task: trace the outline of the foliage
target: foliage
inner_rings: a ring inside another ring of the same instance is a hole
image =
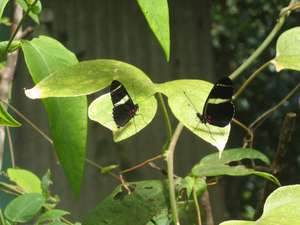
[[[74,54],[55,39],[45,36],[40,36],[31,40],[16,41],[14,33],[11,39],[0,43],[0,51],[1,61],[5,61],[7,54],[21,48],[24,54],[26,65],[36,86],[25,91],[26,96],[32,99],[41,99],[47,112],[52,140],[46,137],[53,145],[72,189],[77,196],[79,195],[83,172],[87,134],[87,117],[112,130],[114,141],[121,141],[130,137],[146,127],[153,119],[157,110],[157,103],[155,95],[165,95],[168,99],[168,104],[175,117],[179,120],[179,124],[172,138],[167,139],[163,156],[167,162],[168,180],[150,180],[128,183],[122,179],[123,170],[116,175],[113,170],[118,166],[104,167],[96,166],[118,180],[122,183],[88,215],[84,221],[83,225],[122,225],[137,224],[158,225],[179,224],[179,220],[185,217],[192,208],[197,212],[197,221],[201,220],[198,200],[208,189],[206,179],[210,177],[257,175],[278,185],[279,181],[272,173],[274,169],[266,155],[252,148],[254,127],[241,124],[237,119],[233,121],[246,130],[248,138],[243,147],[226,150],[222,155],[215,153],[203,157],[198,164],[194,165],[190,173],[184,178],[173,176],[173,153],[183,125],[196,135],[216,147],[221,154],[228,140],[231,126],[219,127],[201,123],[196,113],[202,113],[207,98],[214,84],[201,80],[174,80],[159,84],[152,82],[148,75],[135,66],[116,60],[97,59],[79,62]],[[41,179],[31,172],[23,169],[11,168],[1,175],[10,180],[0,182],[1,190],[18,196],[6,206],[4,213],[0,212],[0,221],[6,225],[35,221],[35,225],[42,224],[54,225],[73,224],[64,217],[70,212],[55,208],[59,200],[50,192],[49,187],[52,183],[49,171]],[[291,209],[295,208],[299,198],[299,185],[281,187],[271,194],[266,202],[263,215],[256,222],[238,221],[228,221],[221,224],[254,224],[268,225],[282,220],[282,224],[296,224],[300,219],[298,210],[294,213]],[[275,59],[268,61],[255,71],[242,85],[233,98],[237,99],[239,95],[258,74],[273,62],[278,72],[283,69],[300,70],[299,53],[300,27],[294,27],[281,34],[278,39]],[[103,94],[87,106],[86,96],[109,87],[113,80],[118,80],[123,84],[135,104],[139,104],[139,110],[132,120],[122,128],[118,128],[112,116],[113,106],[109,93]],[[168,61],[170,53],[169,14],[167,0],[153,1],[136,0],[140,7],[148,23],[161,45]],[[300,8],[300,3],[294,2],[282,9],[277,23],[268,37],[245,63],[229,77],[236,79],[268,46],[292,11]],[[42,9],[41,2],[37,0],[16,0],[25,12],[24,17],[29,16],[39,24],[39,15]],[[20,124],[1,107],[0,120],[2,126],[20,126]],[[269,172],[261,171],[261,165],[257,166],[255,160],[259,160],[268,166]],[[3,1],[0,5],[1,16],[8,1]],[[168,113],[164,111],[165,120],[170,121]],[[160,97],[160,103],[165,107],[164,101]],[[234,7],[229,12],[237,13]],[[251,163],[244,165],[246,159]],[[288,215],[289,219],[284,218],[283,215]],[[234,5],[233,0],[227,3]]]

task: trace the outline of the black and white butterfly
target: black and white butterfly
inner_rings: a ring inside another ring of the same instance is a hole
[[[224,127],[228,125],[231,121],[234,116],[235,111],[234,106],[232,101],[233,89],[233,83],[229,77],[224,77],[219,80],[215,83],[208,96],[204,104],[202,115],[198,111],[196,114],[202,123],[206,124],[207,123],[219,127]],[[190,102],[192,101],[188,98]]]
[[[113,118],[118,128],[125,126],[136,114],[139,108],[138,104],[135,104],[125,88],[123,84],[116,80],[113,80],[110,86],[110,92],[111,98],[113,105]]]

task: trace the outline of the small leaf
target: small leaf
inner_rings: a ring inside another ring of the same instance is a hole
[[[83,175],[87,134],[87,100],[85,96],[84,97],[68,98],[56,98],[46,99],[42,101],[48,115],[49,127],[50,131],[58,157],[73,191],[77,195],[79,194]],[[22,41],[22,49],[24,53],[26,65],[34,82],[37,83],[55,71],[58,71],[71,65],[77,64],[76,56],[59,42],[54,39],[45,36],[41,36],[30,41]]]
[[[284,69],[290,69],[300,71],[300,27],[296,27],[286,31],[282,34],[280,36],[277,41],[276,48],[276,55],[275,59],[272,60],[272,62],[275,66],[278,72]]]
[[[111,172],[115,169],[119,167],[119,165],[117,165],[113,164],[113,165],[106,166],[101,168],[100,171],[102,174],[107,174]]]
[[[46,225],[67,225],[69,224],[59,221],[54,221],[52,222],[44,224]]]
[[[8,2],[8,0],[1,0],[0,3],[0,18],[2,18],[3,12]]]
[[[0,104],[0,125],[5,126],[16,127],[20,127],[21,125],[21,123],[20,123],[13,118],[3,107],[1,103]]]
[[[165,210],[167,213],[169,204],[168,199],[167,183],[157,180],[153,180],[149,181],[143,181],[139,182],[129,183],[129,187],[133,190],[130,195],[122,186],[118,186],[111,195],[106,198],[100,203],[97,206],[88,216],[84,221],[82,225],[144,225],[148,223],[152,218],[161,214],[161,212]]]
[[[25,193],[42,193],[41,185],[41,181],[40,180],[36,175],[31,172],[27,170],[21,169],[9,168],[8,170],[7,168],[7,173],[10,180],[14,182],[23,189]]]
[[[280,186],[280,184],[276,177],[271,174],[264,172],[257,171],[251,168],[248,168],[243,165],[238,165],[234,166],[229,163],[239,161],[245,159],[258,159],[268,164],[269,164],[269,160],[265,155],[258,151],[253,149],[246,149],[242,148],[242,149],[236,148],[238,149],[229,149],[223,152],[221,160],[219,159],[218,154],[214,153],[209,155],[205,157],[197,164],[192,168],[192,175],[197,177],[216,176],[228,175],[231,176],[239,176],[256,175],[262,177],[271,181]]]
[[[31,10],[29,14],[29,15],[32,19],[32,20],[38,24],[39,24],[39,18],[38,14],[35,13]],[[25,0],[17,0],[17,2],[21,7],[24,11],[25,12],[27,11],[28,7],[28,6]],[[40,8],[41,10],[41,2],[39,1],[37,1],[36,6],[32,7],[35,8]],[[37,11],[37,9],[34,10]]]
[[[236,220],[226,221],[220,224],[221,225],[278,225],[299,225],[300,217],[300,209],[299,205],[300,199],[300,185],[291,185],[287,186],[284,186],[277,189],[269,195],[266,201],[264,206],[264,210],[262,216],[258,220],[254,221],[246,221]]]
[[[217,148],[221,153],[224,149],[228,139],[230,131],[230,124],[225,127],[219,127],[208,124],[203,124],[197,116],[196,114],[198,113],[202,114],[203,109],[207,96],[208,98],[209,93],[213,86],[214,85],[206,81],[198,80],[175,80],[158,85],[158,91],[164,94],[168,97],[168,103],[173,113],[177,119],[181,122],[190,130],[195,134],[207,142],[211,144]]]
[[[64,216],[69,214],[69,212],[63,210],[57,209],[54,209],[50,210],[42,214],[39,218],[37,222],[38,224],[41,223],[48,221],[56,220]]]
[[[168,1],[166,0],[137,0],[138,3],[148,23],[154,34],[158,40],[164,51],[166,56],[167,61],[169,61],[170,53],[170,39],[169,16]]]
[[[24,223],[27,222],[33,218],[39,211],[43,205],[45,201],[42,195],[37,193],[27,193],[29,194],[24,194],[16,198],[9,203],[6,208],[4,212],[5,217],[12,222],[20,223]]]
[[[52,180],[51,179],[51,174],[50,170],[46,170],[48,171],[43,175],[41,182],[41,185],[42,191],[44,195],[45,198],[47,199],[50,194],[49,188],[51,184],[53,184]]]

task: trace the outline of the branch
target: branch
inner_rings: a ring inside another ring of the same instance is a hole
[[[201,202],[203,207],[205,211],[206,225],[214,225],[214,221],[212,212],[212,208],[211,205],[208,191],[206,190],[203,195],[201,199]]]

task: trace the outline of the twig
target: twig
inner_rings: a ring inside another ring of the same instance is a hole
[[[159,154],[161,155],[158,155],[149,159],[144,161],[144,162],[138,164],[132,167],[121,171],[120,173],[123,174],[134,171],[135,170],[145,166],[150,163],[163,157],[163,155]]]
[[[14,169],[15,167],[15,163],[14,150],[13,145],[12,138],[11,134],[10,129],[11,128],[7,127],[6,128],[8,139],[9,148],[10,152],[11,164]]]
[[[21,35],[21,38],[26,38],[27,37],[32,33],[33,33],[34,30],[33,27],[29,26],[30,27],[25,28]]]
[[[160,171],[162,174],[163,175],[167,176],[168,174],[166,170],[161,168],[154,163],[155,162],[151,162],[147,165],[154,169]],[[173,175],[174,179],[180,178],[181,177],[175,174]]]
[[[161,106],[162,106],[162,109],[164,117],[165,124],[167,128],[169,140],[171,140],[172,134],[173,136],[172,131],[172,127],[171,123],[165,103],[161,93],[158,93],[159,98]]]
[[[246,131],[248,135],[248,137],[244,139],[244,143],[243,147],[245,147],[249,145],[250,147],[252,146],[253,138],[253,132],[245,125],[236,119],[234,118],[233,117],[232,121]]]
[[[202,225],[201,220],[201,213],[198,200],[196,191],[194,187],[193,186],[192,193],[193,191],[193,196],[196,212],[197,218],[196,216],[197,223],[198,225]]]
[[[202,205],[205,211],[206,225],[214,225],[214,221],[212,212],[212,208],[211,205],[208,191],[206,190],[203,195],[201,199]]]
[[[277,147],[276,154],[272,162],[271,166],[271,170],[273,174],[277,174],[280,172],[281,166],[282,163],[287,151],[287,147],[290,141],[291,141],[291,137],[295,127],[296,119],[296,114],[294,113],[287,113],[286,115],[280,131],[279,139]],[[260,214],[261,215],[263,208],[264,203],[266,198],[273,188],[273,184],[272,184],[265,182],[260,196],[255,214],[255,218],[258,218]]]
[[[184,126],[183,125],[182,123],[179,123],[177,126],[175,131],[173,135],[168,149],[166,153],[166,157],[168,170],[169,193],[171,209],[172,209],[173,220],[175,225],[180,225],[176,202],[175,188],[174,181],[174,153],[177,142],[182,131]]]
[[[249,76],[249,77],[243,84],[235,94],[234,93],[233,99],[236,99],[245,89],[262,71],[270,65],[271,61],[269,61],[265,63],[257,69],[254,73]]]
[[[262,114],[254,121],[250,124],[248,128],[252,130],[253,131],[268,117],[282,105],[291,97],[295,94],[300,87],[300,83],[299,83],[277,104],[273,107]]]

